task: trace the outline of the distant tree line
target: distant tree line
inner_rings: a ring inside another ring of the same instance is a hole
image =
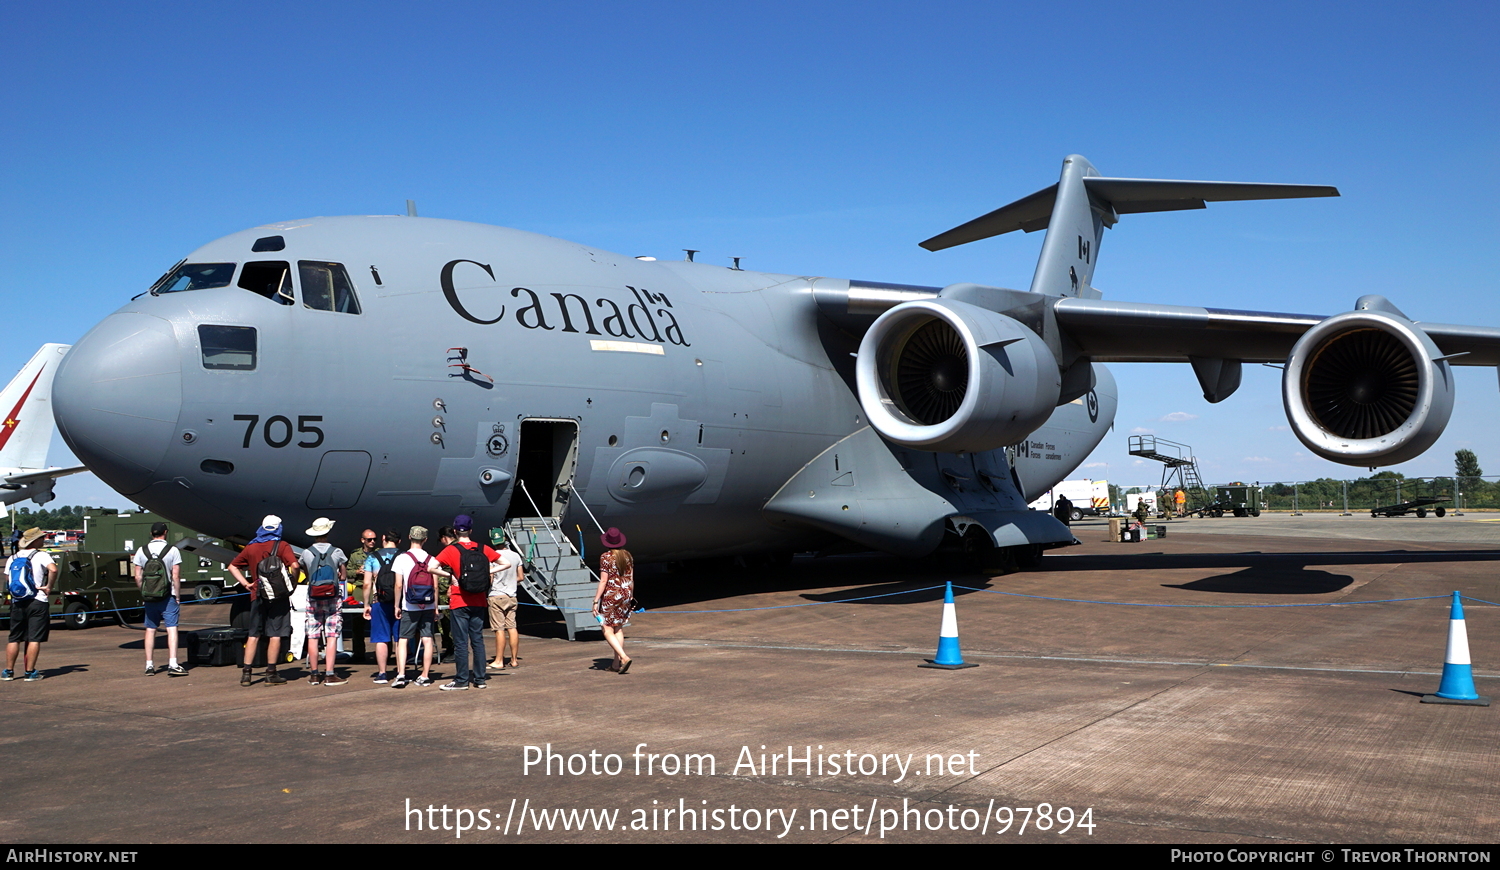
[[[1462,493],[1462,506],[1466,508],[1500,508],[1500,481],[1485,481],[1476,455],[1471,449],[1461,449],[1455,452],[1455,473],[1452,477],[1410,478],[1398,472],[1384,471],[1356,479],[1323,478],[1293,483],[1265,483],[1261,492],[1266,510],[1291,510],[1294,505],[1304,510],[1327,509],[1343,510],[1346,480],[1349,510],[1363,512],[1378,506],[1391,505],[1424,497],[1441,498],[1450,509],[1458,506],[1458,494]],[[1187,491],[1189,507],[1210,503],[1210,491],[1194,487]],[[1111,484],[1111,497],[1121,506],[1126,494],[1150,491],[1151,488],[1132,487],[1123,491]],[[1163,491],[1159,496],[1161,505],[1171,504],[1172,491]]]
[[[63,506],[53,509],[34,509],[27,507],[20,507],[7,514],[3,528],[7,537],[14,528],[25,530],[33,527],[51,530],[80,529],[83,527],[83,518],[86,514],[94,516],[118,513],[117,509],[111,508],[76,506]]]

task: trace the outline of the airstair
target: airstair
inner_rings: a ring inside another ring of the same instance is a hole
[[[515,548],[523,558],[521,584],[537,604],[562,613],[569,641],[575,640],[579,631],[598,630],[600,626],[591,613],[593,596],[598,581],[583,561],[575,545],[562,530],[559,519],[555,517],[516,517],[506,523],[505,528]]]
[[[1208,493],[1203,484],[1196,459],[1189,445],[1174,442],[1151,435],[1129,436],[1129,454],[1161,462],[1164,466],[1160,490],[1171,491],[1173,482],[1192,499],[1206,504],[1209,499]]]

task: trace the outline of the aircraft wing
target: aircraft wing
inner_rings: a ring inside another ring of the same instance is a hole
[[[1280,363],[1288,359],[1295,343],[1308,330],[1326,320],[1328,316],[1070,298],[1058,300],[1054,309],[1058,325],[1084,354],[1099,362],[1186,362],[1192,357]],[[1500,365],[1500,328],[1419,322],[1412,324],[1427,334],[1451,365]]]
[[[53,468],[28,471],[24,473],[10,475],[4,478],[4,484],[12,486],[23,486],[77,473],[89,471],[86,465],[66,468]]]

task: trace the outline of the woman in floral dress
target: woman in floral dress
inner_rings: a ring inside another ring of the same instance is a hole
[[[624,547],[627,538],[613,526],[600,537],[606,551],[600,559],[600,579],[593,601],[593,612],[599,620],[606,641],[615,654],[611,669],[623,675],[628,673],[632,660],[623,650],[623,628],[628,622],[633,603],[633,557]]]

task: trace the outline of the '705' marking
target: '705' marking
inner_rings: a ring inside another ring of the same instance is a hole
[[[322,415],[301,415],[296,418],[295,431],[291,420],[287,416],[275,415],[266,419],[261,429],[262,438],[267,445],[273,448],[287,447],[293,441],[294,433],[312,436],[315,440],[299,440],[296,445],[303,448],[316,448],[324,442],[324,433],[321,428],[310,424],[323,421]],[[260,419],[260,415],[247,415],[242,414],[233,416],[233,420],[247,422],[242,447],[249,448]]]

